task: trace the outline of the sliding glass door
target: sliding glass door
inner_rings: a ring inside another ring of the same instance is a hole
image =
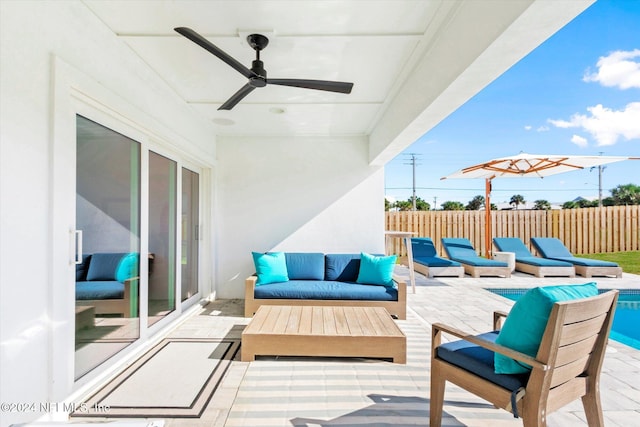
[[[199,295],[198,271],[199,267],[199,174],[179,166],[178,161],[145,148],[141,143],[78,114],[76,118],[76,263],[75,292],[75,381],[80,378],[140,338],[149,337],[148,328],[168,318],[180,308],[181,303]]]
[[[75,295],[75,379],[79,378],[136,340],[140,335],[139,309],[140,273],[140,165],[141,148],[139,143],[81,116],[77,116],[76,163],[76,209],[77,247]]]
[[[198,218],[199,220],[199,175],[193,171],[183,168],[182,171],[182,213],[181,211],[182,225],[181,266],[181,300],[185,301],[198,293],[198,267],[200,232]]]
[[[154,152],[149,151],[149,247],[148,324],[152,325],[176,309],[176,207],[177,167],[176,162]]]

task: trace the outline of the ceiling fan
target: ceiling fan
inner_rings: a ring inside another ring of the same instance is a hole
[[[247,36],[247,40],[249,44],[256,52],[256,58],[252,63],[251,69],[246,67],[238,61],[222,50],[191,29],[186,27],[177,27],[174,30],[185,37],[202,47],[245,76],[249,81],[224,103],[217,110],[230,110],[256,88],[263,87],[269,84],[304,88],[349,94],[353,88],[353,83],[333,81],[298,79],[279,79],[267,78],[267,73],[260,58],[260,51],[264,49],[268,44],[269,40],[266,36],[259,34],[252,34]]]

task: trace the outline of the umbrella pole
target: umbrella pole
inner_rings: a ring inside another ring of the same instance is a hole
[[[485,256],[490,259],[491,257],[491,204],[490,200],[491,186],[491,178],[487,178],[485,181]]]

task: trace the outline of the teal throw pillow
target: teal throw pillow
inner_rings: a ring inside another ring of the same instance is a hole
[[[529,355],[535,357],[537,353],[553,304],[558,302],[590,297],[598,295],[596,283],[593,282],[581,285],[566,285],[550,286],[533,288],[519,298],[510,311],[498,336],[496,343]],[[513,374],[526,373],[532,370],[530,366],[495,352],[494,357],[495,373],[502,374]]]
[[[258,279],[256,283],[256,286],[265,284],[290,281],[289,280],[286,263],[286,260],[284,252],[261,253],[253,252],[252,253],[253,258]]]
[[[138,253],[128,253],[123,256],[118,265],[115,276],[116,280],[122,283],[129,279],[139,276],[139,257]]]
[[[392,284],[392,277],[397,258],[397,255],[387,256],[375,256],[363,252],[361,255],[361,259],[359,273],[356,282],[358,283],[365,284],[391,286]]]

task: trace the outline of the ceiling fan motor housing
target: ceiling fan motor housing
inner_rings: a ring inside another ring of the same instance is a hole
[[[258,76],[250,77],[249,81],[252,87],[264,87],[267,83],[266,79],[267,77],[267,73],[263,66],[263,62],[257,59],[252,62],[251,72],[252,71]]]

